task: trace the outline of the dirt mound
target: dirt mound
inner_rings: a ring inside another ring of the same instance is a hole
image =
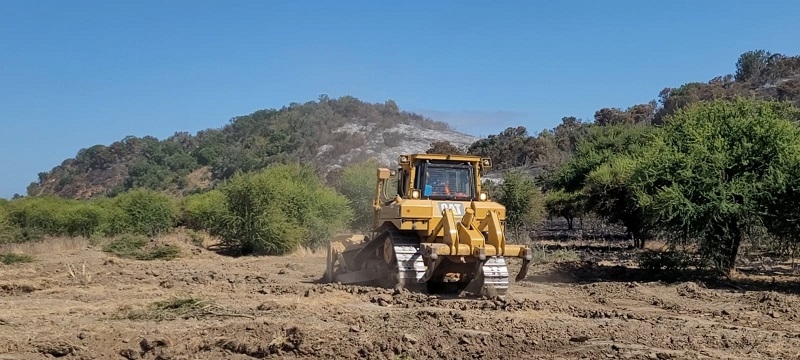
[[[796,320],[800,311],[800,301],[797,297],[773,292],[759,292],[757,293],[751,293],[743,295],[743,302],[748,305],[746,308],[760,312],[765,315],[774,318],[778,318],[785,317],[791,320]]]

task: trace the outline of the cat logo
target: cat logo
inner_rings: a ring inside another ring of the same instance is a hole
[[[448,209],[452,211],[454,216],[463,216],[464,214],[464,208],[462,203],[456,202],[439,202],[438,204],[440,211],[440,213]]]

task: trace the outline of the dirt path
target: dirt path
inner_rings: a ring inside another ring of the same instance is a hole
[[[0,266],[0,359],[33,359],[57,357],[88,359],[236,359],[275,357],[291,358],[372,359],[579,359],[800,359],[800,297],[776,292],[711,289],[692,282],[672,284],[609,281],[589,283],[559,282],[523,282],[514,284],[506,300],[445,299],[424,295],[362,287],[314,284],[324,270],[324,255],[292,256],[276,258],[232,258],[185,246],[184,257],[171,261],[134,261],[115,258],[80,243],[51,255],[39,254],[35,263]],[[167,301],[177,309],[147,308],[157,301]],[[547,267],[533,268],[532,279],[540,279]]]

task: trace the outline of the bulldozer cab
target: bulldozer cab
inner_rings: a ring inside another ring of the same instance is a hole
[[[463,156],[430,154],[400,156],[400,166],[397,172],[397,193],[401,198],[440,200],[463,201],[478,200],[480,195],[480,177],[483,170],[491,166],[491,159],[474,156]]]
[[[436,161],[438,162],[423,163],[418,165],[416,173],[421,175],[416,178],[415,188],[423,189],[421,196],[426,199],[441,200],[469,200],[475,198],[474,174],[475,168],[470,164],[456,164]]]

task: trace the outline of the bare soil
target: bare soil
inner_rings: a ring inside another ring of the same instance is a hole
[[[167,239],[181,244],[183,257],[170,261],[140,261],[115,258],[80,240],[59,239],[20,251],[36,254],[36,262],[0,266],[0,359],[33,359],[59,357],[70,359],[246,359],[250,358],[411,359],[445,358],[454,359],[792,359],[800,357],[800,298],[794,292],[797,277],[789,272],[745,273],[730,283],[681,280],[668,282],[649,278],[622,260],[633,250],[580,248],[582,259],[568,263],[535,265],[525,281],[513,283],[506,300],[492,299],[448,298],[366,287],[315,283],[324,271],[324,254],[305,253],[282,257],[229,257],[190,245],[189,239]],[[151,308],[157,301],[173,302],[193,298],[195,307],[177,309]],[[512,260],[512,273],[520,264]]]

